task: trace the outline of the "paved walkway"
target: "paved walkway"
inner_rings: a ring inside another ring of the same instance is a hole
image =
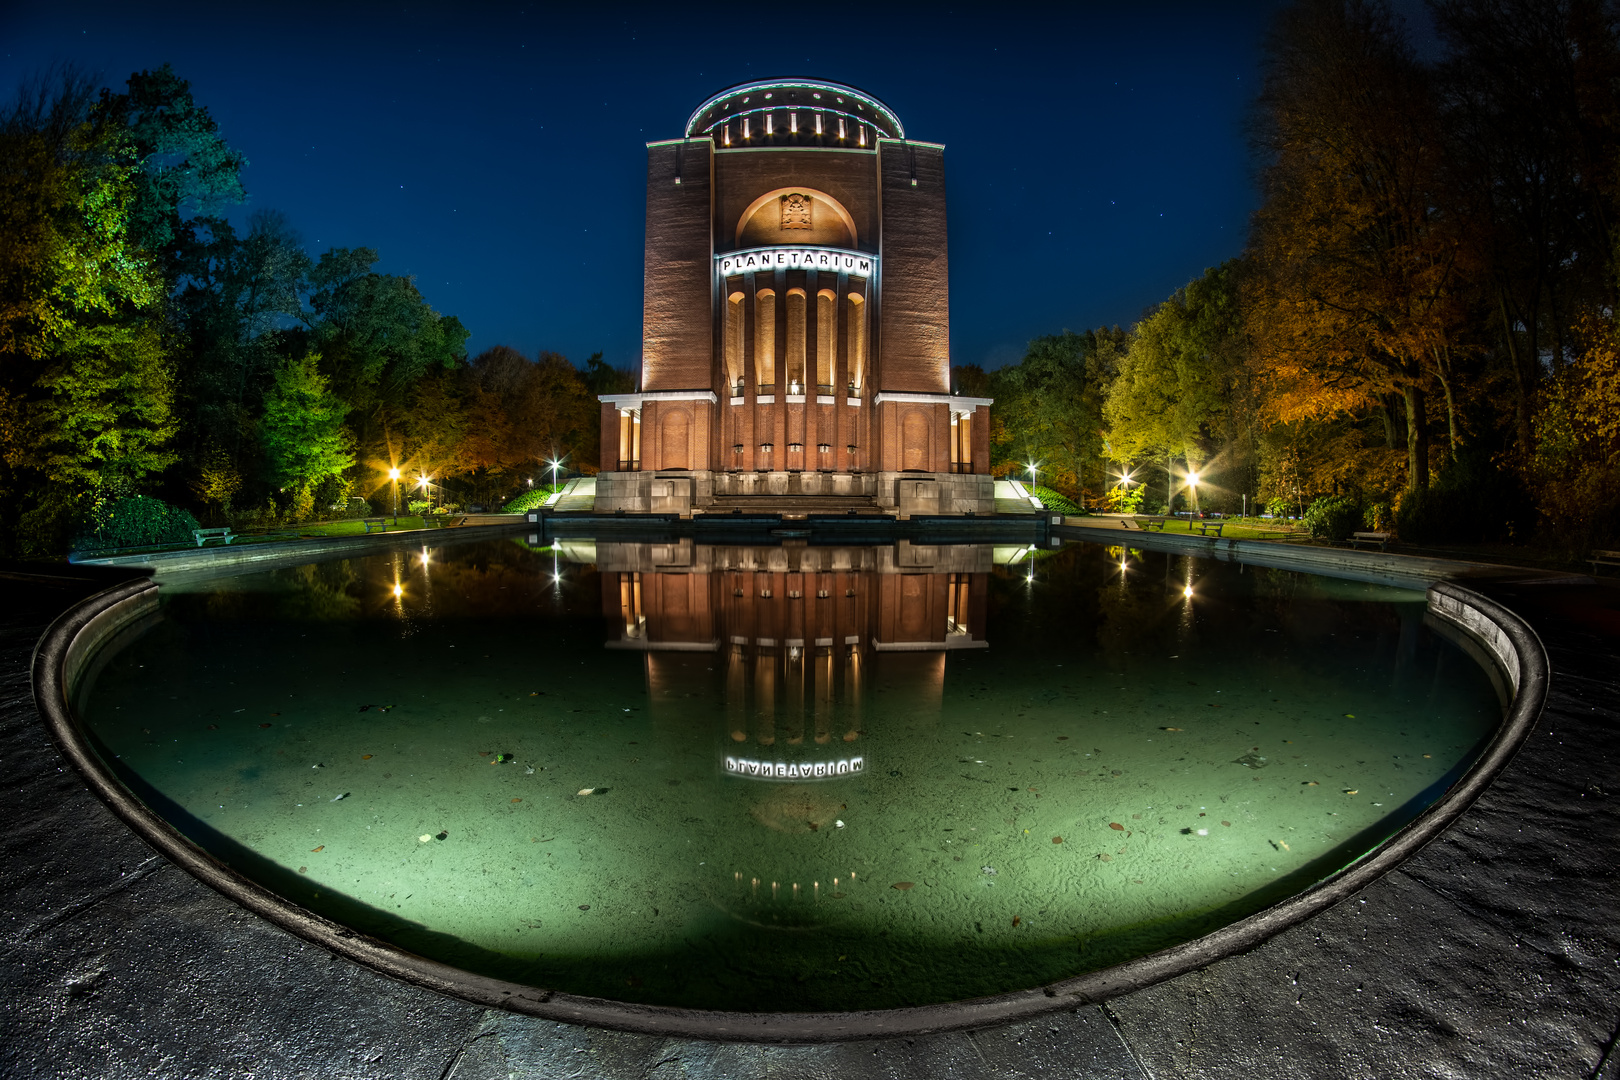
[[[506,1078],[1034,1078],[1511,1077],[1620,1079],[1615,1039],[1620,1020],[1620,701],[1617,697],[1620,591],[1612,587],[1523,587],[1498,597],[1530,619],[1549,646],[1555,673],[1546,715],[1517,758],[1455,828],[1365,892],[1247,954],[1100,1006],[983,1032],[824,1047],[721,1045],[579,1029],[485,1010],[393,982],[277,930],[160,860],[93,798],[48,743],[32,704],[27,664],[43,625],[85,589],[0,580],[0,821],[0,1074],[7,1077],[412,1078],[459,1080]]]

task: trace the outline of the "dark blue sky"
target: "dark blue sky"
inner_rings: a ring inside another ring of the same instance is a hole
[[[797,74],[853,84],[889,103],[913,138],[947,144],[953,362],[995,365],[1017,359],[1032,336],[1131,320],[1193,276],[1240,251],[1255,195],[1242,123],[1256,87],[1257,48],[1275,3],[988,8],[778,5],[544,6],[404,3],[370,8],[336,2],[256,8],[75,4],[9,5],[0,18],[0,90],[52,62],[72,61],[119,87],[131,71],[171,61],[247,159],[248,206],[284,210],[315,254],[332,246],[376,247],[384,271],[413,275],[431,304],[469,326],[472,352],[503,342],[528,353],[553,348],[580,362],[596,349],[621,366],[640,355],[645,141],[679,136],[689,112],[715,90],[754,78]]]

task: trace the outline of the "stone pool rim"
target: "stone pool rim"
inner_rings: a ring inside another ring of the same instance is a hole
[[[411,953],[310,912],[251,881],[193,845],[124,787],[91,749],[69,699],[77,677],[102,644],[156,610],[158,583],[140,578],[108,588],[74,605],[50,625],[36,646],[31,667],[35,701],[55,744],[99,798],[160,854],[233,901],[294,935],[403,982],[480,1005],[550,1020],[655,1035],[726,1041],[800,1044],[921,1035],[1001,1024],[1099,1003],[1249,951],[1275,935],[1352,896],[1406,860],[1456,821],[1511,759],[1536,725],[1549,690],[1550,662],[1538,636],[1518,615],[1472,590],[1444,581],[1428,588],[1429,612],[1467,634],[1493,658],[1513,693],[1503,718],[1475,764],[1442,798],[1366,856],[1301,893],[1192,941],[1042,987],[958,1002],[880,1010],[804,1013],[747,1013],[643,1005],[555,992],[477,975]]]

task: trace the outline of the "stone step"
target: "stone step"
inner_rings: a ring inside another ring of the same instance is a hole
[[[877,513],[882,512],[871,496],[754,495],[750,496],[716,496],[711,505],[703,508],[706,514],[729,514],[733,509],[748,512],[817,513],[846,513],[851,510],[861,513]]]

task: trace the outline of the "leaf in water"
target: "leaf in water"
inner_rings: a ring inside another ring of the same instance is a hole
[[[319,852],[324,850],[324,844],[310,850],[313,852]]]
[[[1063,842],[1063,838],[1060,836],[1053,836],[1051,840],[1053,844],[1060,844]]]
[[[1116,831],[1124,831],[1124,827],[1122,824],[1115,822],[1109,822],[1109,828]]]
[[[902,891],[907,891],[913,888],[916,883],[908,881],[893,883],[892,888]]]

